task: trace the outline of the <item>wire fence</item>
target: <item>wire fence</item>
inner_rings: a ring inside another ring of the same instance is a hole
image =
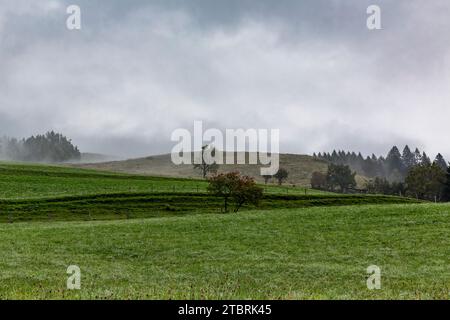
[[[165,193],[207,193],[207,185],[189,185],[176,184],[172,185],[151,185],[148,190],[153,193],[158,193],[156,192]],[[302,194],[306,195],[311,194],[317,194],[318,192],[311,189],[305,187],[289,186],[262,186],[264,193],[269,194]]]

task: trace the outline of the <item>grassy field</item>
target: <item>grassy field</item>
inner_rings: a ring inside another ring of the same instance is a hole
[[[130,299],[177,298],[202,299],[266,298],[275,299],[449,299],[450,279],[450,205],[416,204],[412,205],[394,205],[326,207],[264,211],[251,211],[226,215],[211,214],[122,221],[0,224],[0,298]],[[66,267],[73,264],[80,266],[82,274],[82,288],[78,291],[66,290]],[[382,269],[382,289],[371,291],[366,288],[366,267],[376,264]]]
[[[102,194],[87,196],[73,196],[57,198],[28,199],[24,200],[0,200],[0,223],[11,223],[31,221],[61,221],[82,220],[86,221],[143,218],[213,213],[221,214],[223,199],[203,193],[163,193],[134,193]],[[335,206],[373,204],[379,204],[418,203],[413,199],[386,196],[338,195],[291,195],[267,194],[260,202],[257,208],[261,210],[271,210],[285,208],[299,208],[317,206]],[[254,209],[254,206],[243,206],[242,211]]]
[[[9,164],[3,163],[0,167],[0,222],[46,221],[93,220],[102,220],[173,216],[191,214],[220,213],[222,199],[208,195],[206,191],[207,182],[200,180],[196,180],[130,175],[64,167],[37,165]],[[318,206],[328,206],[358,204],[395,203],[416,202],[415,200],[404,198],[380,196],[340,195],[302,188],[267,186],[265,197],[257,208],[266,210]],[[255,207],[244,207],[244,211]]]
[[[149,192],[205,192],[207,184],[204,180],[196,179],[157,177],[135,175],[59,166],[21,164],[0,162],[0,199],[23,199],[83,195]],[[267,193],[284,194],[305,194],[305,188],[270,185],[265,187]],[[306,189],[308,195],[315,194],[327,194],[321,191]]]
[[[343,195],[318,192],[302,188],[268,186],[259,207],[245,207],[237,214],[222,214],[220,210],[222,199],[207,194],[205,181],[192,179],[151,177],[54,166],[0,163],[0,299],[80,299],[172,299],[181,298],[204,299],[325,299],[384,298],[407,299],[448,299],[450,282],[450,206],[421,203],[413,199],[374,195]],[[374,264],[382,267],[382,290],[371,291],[366,288],[366,267]],[[78,265],[82,271],[82,289],[77,291],[66,290],[67,270],[68,265]]]

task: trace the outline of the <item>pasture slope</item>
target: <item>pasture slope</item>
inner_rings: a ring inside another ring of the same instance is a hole
[[[76,167],[103,170],[132,174],[143,174],[155,176],[177,177],[190,178],[201,178],[200,172],[193,169],[192,165],[175,165],[171,160],[171,154],[164,154],[142,158],[96,163],[72,164]],[[287,154],[280,154],[279,157],[280,166],[288,170],[289,174],[287,181],[288,184],[294,184],[300,186],[309,186],[311,176],[314,171],[322,172],[326,172],[327,168],[327,164],[324,160],[319,160],[307,155]],[[219,172],[224,172],[239,171],[243,174],[254,177],[259,182],[264,182],[260,175],[260,169],[263,165],[241,164],[224,164],[219,166]],[[249,163],[249,153],[245,153],[246,163]],[[225,157],[230,155],[237,157],[237,153],[226,153]],[[195,156],[191,153],[191,160]]]
[[[205,299],[263,298],[272,299],[448,299],[450,286],[450,205],[419,203],[411,199],[380,196],[347,196],[315,192],[299,188],[267,187],[267,193],[259,208],[248,207],[238,214],[219,214],[220,199],[207,195],[205,182],[197,180],[149,177],[52,166],[1,163],[0,168],[0,239],[0,298],[5,299],[81,299],[169,299],[182,298]],[[366,288],[366,267],[375,264],[382,268],[382,290],[371,291]],[[82,273],[81,290],[70,291],[66,287],[68,265],[79,265]]]
[[[95,160],[91,163],[72,163],[71,166],[77,168],[93,169],[121,173],[180,178],[198,179],[202,177],[199,170],[193,170],[193,165],[177,165],[173,164],[170,154],[165,154],[133,159],[100,162]],[[313,172],[319,172],[326,173],[328,164],[325,160],[320,160],[308,155],[290,154],[279,154],[279,161],[280,167],[285,168],[290,173],[285,184],[306,187],[310,187],[310,180]],[[224,164],[219,166],[219,173],[226,172],[238,171],[245,175],[251,176],[258,182],[263,183],[264,179],[260,176],[260,168],[267,166],[248,164]],[[364,188],[368,178],[360,175],[356,175],[356,180],[358,187]],[[226,153],[224,157],[231,155],[237,158],[237,153]],[[245,153],[246,163],[249,163],[249,153]],[[274,184],[277,182],[272,179],[270,183]],[[191,153],[191,160],[195,156]]]
[[[140,176],[54,166],[14,164],[2,163],[0,167],[0,222],[48,221],[124,219],[220,212],[222,199],[206,194],[206,182],[202,180]],[[266,195],[258,208],[269,210],[277,208],[293,208],[324,205],[335,205],[416,202],[406,198],[380,196],[340,195],[296,187],[282,187],[270,185],[266,187]],[[247,206],[244,210],[252,209]]]

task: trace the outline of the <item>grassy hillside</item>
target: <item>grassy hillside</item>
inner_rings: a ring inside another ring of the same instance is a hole
[[[237,298],[288,299],[387,299],[449,299],[450,281],[450,205],[418,204],[406,205],[327,207],[257,211],[225,215],[210,214],[122,221],[0,224],[0,284],[0,298],[77,298],[100,299],[134,298],[143,299],[156,298],[233,299]],[[366,268],[374,263],[382,269],[381,290],[369,291],[366,286]],[[71,264],[79,265],[82,273],[80,292],[66,290],[67,268]]]
[[[14,164],[2,163],[0,167],[0,222],[46,221],[83,220],[99,220],[122,219],[168,216],[191,214],[217,213],[221,211],[222,199],[208,195],[206,191],[206,181],[196,180],[130,175],[54,166]],[[302,188],[267,186],[264,198],[258,208],[266,210],[281,208],[294,208],[314,206],[330,206],[354,204],[378,204],[416,202],[415,200],[403,198],[382,196],[335,195]],[[255,207],[244,207],[244,211]]]
[[[81,156],[79,162],[84,163],[91,163],[104,162],[109,161],[120,160],[120,158],[116,156],[110,155],[101,154],[95,153],[81,153]]]
[[[124,173],[143,174],[155,176],[183,177],[188,178],[200,178],[200,172],[193,170],[192,165],[183,165],[177,166],[172,163],[170,154],[161,155],[129,160],[77,165],[79,167],[104,170]],[[301,186],[309,186],[311,175],[314,171],[325,172],[327,168],[326,162],[314,158],[306,155],[284,154],[280,154],[280,167],[286,168],[289,172],[289,177],[286,184],[293,184]],[[220,172],[239,171],[244,174],[254,177],[260,182],[264,181],[260,176],[260,165],[221,165],[219,171]]]
[[[0,163],[0,199],[21,199],[64,196],[102,194],[132,192],[168,191],[176,187],[192,190],[198,186],[203,189],[206,185],[205,182],[182,179],[159,178],[138,176],[88,170],[58,166],[5,163]]]
[[[171,192],[205,192],[207,184],[204,180],[179,178],[155,177],[108,172],[59,166],[25,164],[0,162],[0,199],[22,199],[48,197],[55,197],[79,195],[108,194],[113,193]],[[266,188],[267,193],[298,194],[305,194],[305,188],[281,187],[273,185]],[[313,190],[307,190],[307,194],[325,194],[325,192]]]
[[[292,298],[449,298],[449,218],[450,206],[422,204],[413,199],[385,196],[343,195],[318,192],[299,187],[268,186],[259,207],[244,207],[239,214],[220,214],[222,199],[208,195],[205,181],[197,179],[154,177],[67,167],[10,163],[0,163],[0,284],[0,298],[88,298],[92,299],[115,298],[218,298]],[[383,290],[372,292],[365,288],[366,267],[372,264],[378,264],[383,270]],[[80,266],[82,273],[82,291],[66,290],[67,267],[73,264]]]

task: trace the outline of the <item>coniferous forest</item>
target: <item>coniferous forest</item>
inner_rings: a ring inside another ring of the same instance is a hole
[[[379,177],[384,178],[391,182],[399,182],[405,179],[410,169],[418,165],[422,164],[426,165],[434,163],[445,171],[448,166],[446,160],[439,152],[433,160],[424,152],[422,152],[417,148],[412,152],[407,144],[401,153],[397,146],[394,146],[385,157],[372,154],[372,156],[363,157],[361,153],[338,151],[335,150],[331,153],[320,153],[312,155],[317,159],[325,160],[330,163],[342,165],[348,165],[352,170],[361,175],[371,178]]]
[[[79,160],[81,155],[77,147],[73,145],[71,140],[61,134],[50,131],[43,135],[39,135],[33,136],[19,140],[15,138],[4,137],[0,139],[0,155],[2,159],[22,161],[45,162],[62,162],[72,160]]]
[[[356,185],[354,178],[355,173],[368,178],[363,188],[358,191],[368,193],[407,196],[433,201],[450,201],[450,168],[441,153],[438,153],[433,160],[425,153],[416,148],[414,152],[406,145],[401,153],[395,145],[388,153],[386,157],[374,155],[364,158],[361,153],[338,151],[334,151],[331,153],[324,153],[314,154],[314,158],[324,160],[329,162],[328,176],[330,176],[330,169],[335,166],[348,168],[348,175],[339,175],[349,177],[353,170],[353,185]],[[313,175],[311,182],[313,188],[325,189],[335,191],[327,176],[316,172]]]

